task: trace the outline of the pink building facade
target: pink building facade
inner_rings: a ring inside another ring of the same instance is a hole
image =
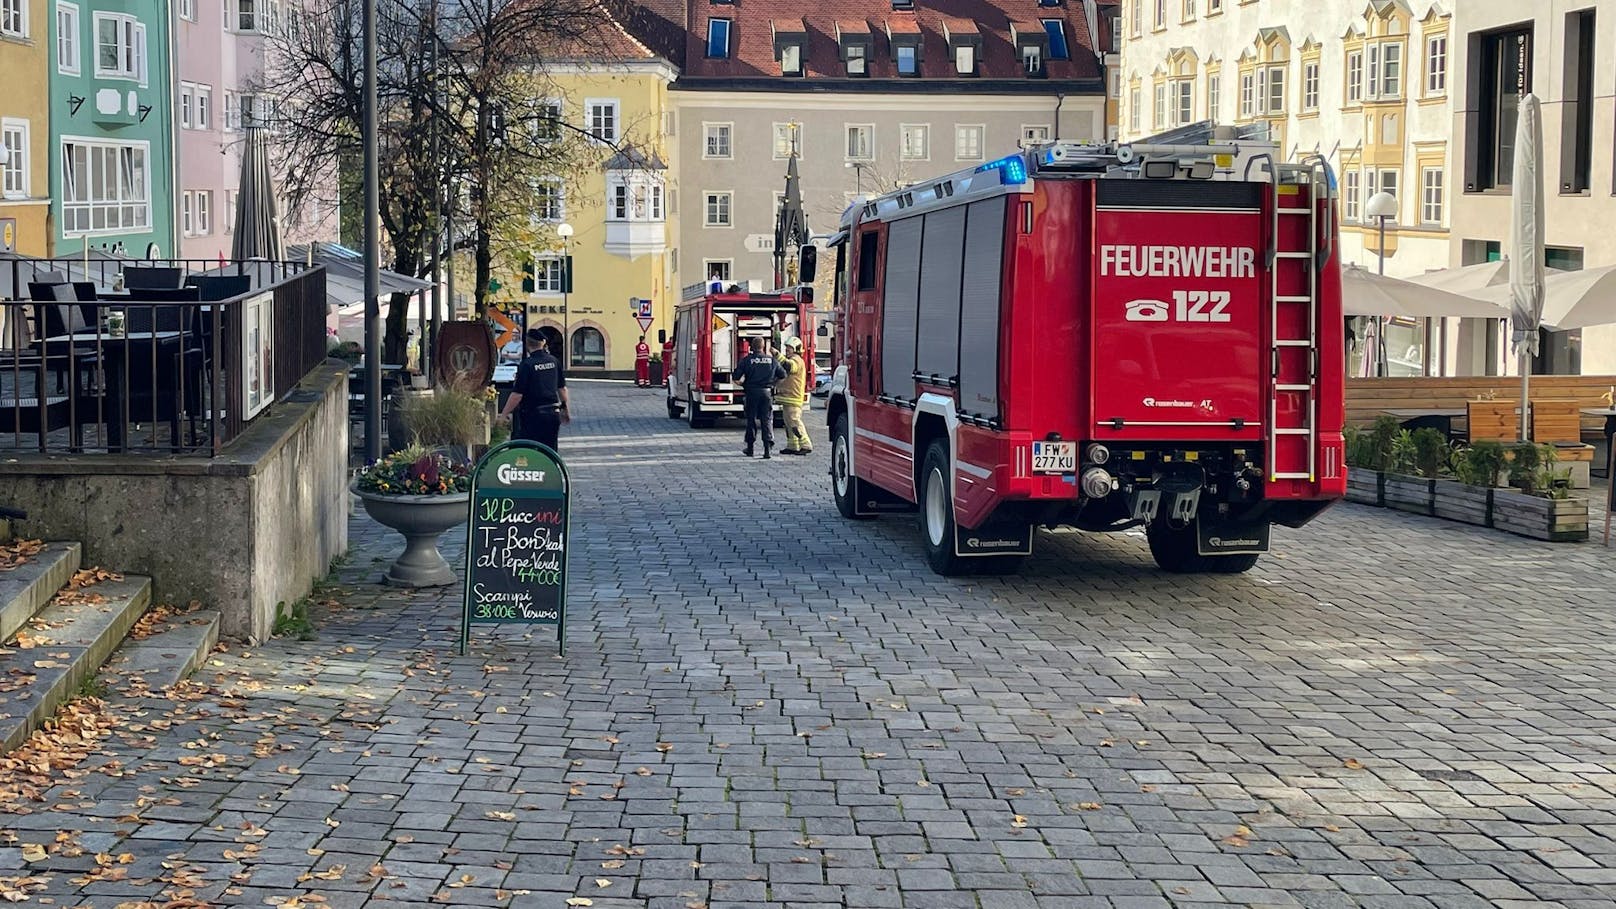
[[[244,126],[254,123],[271,124],[279,105],[274,95],[261,91],[266,46],[265,35],[284,25],[284,10],[293,8],[282,0],[172,0],[175,13],[175,111],[178,154],[175,209],[180,235],[180,254],[188,259],[230,257]],[[337,240],[338,220],[333,210],[290,222],[282,199],[282,235],[287,244]]]

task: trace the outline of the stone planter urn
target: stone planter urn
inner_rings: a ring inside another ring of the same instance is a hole
[[[405,550],[389,567],[384,579],[391,585],[412,588],[446,586],[458,582],[454,570],[438,551],[437,542],[443,533],[467,521],[470,492],[435,495],[392,495],[350,488],[360,498],[367,513],[379,523],[400,533],[406,540]]]

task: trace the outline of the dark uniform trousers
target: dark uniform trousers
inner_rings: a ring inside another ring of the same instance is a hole
[[[775,443],[773,431],[773,401],[771,391],[767,388],[755,389],[749,388],[745,391],[744,405],[746,424],[744,440],[747,449],[753,449],[756,433],[756,427],[760,425],[763,442],[766,450],[772,449]]]
[[[523,408],[519,411],[513,434],[514,437],[538,442],[557,452],[561,420],[559,407],[554,405],[543,408]]]

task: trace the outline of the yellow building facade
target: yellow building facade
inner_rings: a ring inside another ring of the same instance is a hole
[[[29,255],[46,256],[49,252],[49,96],[48,84],[50,68],[55,65],[52,23],[55,5],[44,0],[22,0],[0,17],[0,134],[0,206],[0,250],[10,250]]]
[[[645,340],[659,354],[658,330],[670,330],[679,292],[675,282],[677,264],[675,150],[668,134],[673,122],[669,111],[668,88],[677,73],[670,64],[646,51],[636,58],[599,62],[565,62],[546,65],[545,82],[553,97],[545,99],[570,129],[586,131],[595,151],[576,171],[540,189],[533,217],[542,222],[528,275],[504,282],[525,305],[527,328],[539,327],[563,344],[570,375],[626,377],[633,374],[636,345],[642,332],[637,316],[650,315]],[[572,257],[572,280],[569,292],[564,272],[566,256]]]

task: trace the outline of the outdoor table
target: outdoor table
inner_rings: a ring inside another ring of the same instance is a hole
[[[129,332],[113,337],[91,328],[67,335],[47,337],[43,342],[46,348],[91,342],[104,357],[103,372],[106,393],[118,411],[106,421],[108,452],[122,452],[124,445],[124,434],[130,419],[128,396],[125,392],[124,382],[126,370],[131,362],[131,350],[178,343],[184,334],[179,331]],[[178,407],[170,421],[171,442],[177,445],[179,438]],[[149,353],[142,361],[150,362],[153,355]],[[156,388],[152,397],[155,403]]]
[[[1454,419],[1465,417],[1468,412],[1463,408],[1407,408],[1405,409],[1384,409],[1381,413],[1398,420],[1402,427],[1412,430],[1422,428],[1435,428],[1442,432],[1445,438],[1451,440],[1453,436],[1452,424]]]

